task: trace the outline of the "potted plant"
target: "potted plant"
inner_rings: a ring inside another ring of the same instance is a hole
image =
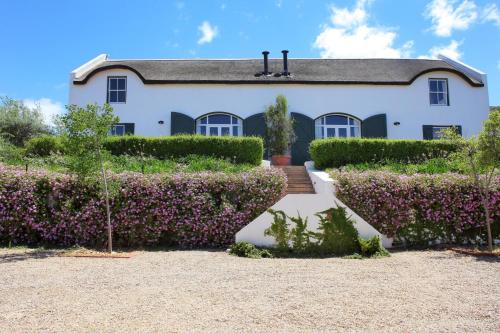
[[[291,164],[291,160],[290,149],[292,144],[295,140],[295,136],[293,126],[293,121],[288,112],[288,104],[285,96],[279,94],[276,99],[276,103],[268,106],[265,113],[266,129],[266,139],[267,147],[271,156],[271,161],[272,165],[282,166]]]

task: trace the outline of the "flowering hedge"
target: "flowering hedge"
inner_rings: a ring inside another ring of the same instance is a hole
[[[338,180],[336,196],[382,233],[401,241],[425,244],[436,239],[442,239],[451,242],[474,240],[478,237],[484,237],[485,229],[485,216],[480,201],[478,190],[469,177],[457,174],[428,175],[418,174],[410,176],[378,171],[366,172],[338,172],[333,174],[334,178]],[[497,187],[492,196],[489,205],[495,220],[494,225],[494,235],[499,236],[500,228],[500,188]]]
[[[226,245],[234,241],[234,234],[279,199],[286,189],[286,179],[281,170],[257,168],[251,171],[237,174],[209,173],[146,176],[132,173],[112,176],[113,197],[111,202],[115,244],[123,246],[159,245],[175,245],[185,247],[210,247]],[[20,169],[0,165],[0,243],[42,245],[70,245],[103,246],[106,241],[105,207],[96,184],[81,183],[69,176],[41,171],[24,172]]]

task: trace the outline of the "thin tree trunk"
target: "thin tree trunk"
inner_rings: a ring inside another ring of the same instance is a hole
[[[108,244],[107,248],[109,253],[112,253],[112,229],[111,220],[110,216],[111,216],[109,200],[109,194],[106,174],[104,166],[100,149],[98,151],[102,177],[104,182],[105,196],[106,207],[107,219]]]

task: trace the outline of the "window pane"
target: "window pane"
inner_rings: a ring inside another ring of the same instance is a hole
[[[117,79],[118,83],[118,89],[121,90],[125,90],[126,84],[126,79],[124,78],[119,78],[121,79]]]
[[[324,119],[325,121],[324,117],[321,117],[321,123],[323,126],[324,123]]]
[[[329,125],[347,125],[347,118],[346,116],[332,115],[330,116],[326,116],[326,124]]]
[[[118,91],[118,102],[124,103],[126,100],[126,92],[124,91]]]
[[[347,137],[347,128],[339,128],[338,131],[338,136],[341,137]]]
[[[325,134],[324,131],[325,133],[325,128],[323,127],[321,127],[321,138],[325,138]]]
[[[215,114],[217,115],[212,115],[208,116],[209,125],[210,124],[231,124],[231,118],[229,115]]]
[[[335,128],[327,128],[327,137],[335,137]]]
[[[230,127],[222,127],[221,130],[221,135],[224,136],[229,136],[230,134]]]
[[[115,78],[110,78],[109,81],[109,85],[110,89],[115,90],[117,89],[117,79]]]
[[[436,80],[431,80],[429,81],[430,91],[433,92],[437,91],[437,84]]]
[[[350,129],[350,133],[351,137],[357,137],[361,136],[359,134],[359,127],[351,127]]]
[[[233,136],[238,136],[239,134],[239,127],[237,126],[233,126]]]
[[[202,135],[206,135],[206,126],[200,126],[200,134]]]
[[[124,133],[125,131],[124,126],[120,125],[119,125],[115,127],[116,129],[116,135],[123,135],[126,133]]]
[[[232,124],[238,124],[238,119],[236,117],[232,117]]]
[[[353,125],[354,123],[354,119],[353,118],[349,118],[349,125]]]
[[[445,105],[447,104],[446,99],[446,95],[443,93],[438,93],[437,96],[438,100],[438,104],[441,105]]]
[[[109,94],[109,102],[112,103],[116,103],[118,99],[118,96],[117,91],[110,91]]]
[[[218,128],[216,127],[209,127],[209,135],[212,136],[218,136]]]
[[[203,117],[202,119],[201,117],[200,123],[203,124],[207,124],[207,117]]]
[[[438,104],[438,100],[437,93],[430,93],[430,101],[431,105],[436,105]]]

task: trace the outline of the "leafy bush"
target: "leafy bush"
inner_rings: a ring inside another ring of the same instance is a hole
[[[240,257],[255,258],[253,259],[260,258],[271,258],[272,254],[266,249],[259,249],[252,244],[247,242],[238,242],[230,246],[229,253]]]
[[[347,216],[346,208],[340,207],[332,208],[325,211],[314,214],[321,220],[317,232],[307,230],[307,218],[303,219],[300,215],[296,217],[291,217],[287,215],[282,211],[267,210],[273,215],[274,219],[270,227],[265,230],[264,234],[273,237],[277,244],[276,249],[278,255],[287,255],[290,253],[312,255],[358,255],[360,249],[364,257],[381,256],[387,256],[388,252],[382,246],[377,236],[368,240],[364,240],[358,237],[358,232],[354,226],[354,222]],[[290,224],[286,221],[289,219],[295,225],[290,230]]]
[[[45,157],[54,154],[63,152],[63,146],[60,137],[55,136],[51,135],[41,135],[43,136],[38,136],[31,139],[26,143],[25,148],[26,155],[31,156]]]
[[[472,180],[466,176],[451,173],[439,175],[425,175],[419,174],[411,176],[379,171],[369,172],[338,172],[331,174],[337,181],[337,197],[383,234],[409,244],[418,244],[427,245],[430,241],[438,239],[449,242],[475,241],[479,238],[485,239],[485,218],[478,189]],[[491,215],[496,218],[493,227],[498,238],[500,219],[500,183],[497,179],[496,187],[491,196],[489,204]]]
[[[378,236],[373,236],[372,238],[368,239],[358,238],[359,245],[361,252],[362,256],[367,257],[377,257],[388,256],[389,254],[386,249],[382,246],[380,239]]]
[[[309,150],[312,158],[317,168],[339,167],[348,164],[354,164],[370,162],[375,163],[388,160],[392,161],[408,163],[420,162],[429,159],[439,157],[445,157],[458,149],[456,144],[443,140],[401,140],[354,138],[330,138],[315,140],[311,142]]]
[[[0,162],[12,164],[18,164],[22,163],[23,159],[23,154],[21,149],[15,146],[1,137],[0,138]]]
[[[23,146],[26,141],[33,137],[41,134],[45,134],[49,132],[49,128],[44,124],[42,115],[39,106],[32,108],[25,105],[22,101],[18,101],[7,97],[0,97],[0,135],[13,144],[17,146]]]
[[[388,160],[376,163],[372,162],[368,162],[356,164],[349,164],[340,168],[343,171],[388,171],[397,173],[410,175],[418,173],[429,174],[439,174],[451,172],[465,173],[467,167],[462,160],[456,158],[452,158],[454,154],[453,154],[448,158],[434,158],[414,164],[390,161]]]
[[[317,251],[322,254],[327,254],[342,255],[351,254],[357,252],[359,248],[358,239],[358,233],[351,219],[347,215],[345,208],[339,206],[336,208],[331,208],[325,211],[316,214],[320,220],[320,224],[317,232],[311,233],[317,240]]]
[[[281,197],[286,187],[286,177],[282,171],[275,169],[255,168],[250,171],[237,174],[205,173],[162,175],[145,175],[134,173],[111,175],[112,190],[110,202],[112,215],[114,244],[121,246],[176,245],[183,247],[205,247],[224,246],[233,242],[236,233]],[[106,216],[104,200],[99,193],[99,185],[89,182],[81,183],[75,177],[43,171],[29,171],[0,165],[0,243],[72,246],[70,245],[101,246],[106,245]]]
[[[260,165],[263,155],[263,143],[261,138],[255,137],[223,137],[192,135],[178,135],[180,136],[159,137],[123,136],[109,138],[105,143],[105,148],[114,155],[150,156],[162,159],[182,157],[189,155],[198,155],[209,156],[227,159],[235,163],[248,163],[254,165]]]

